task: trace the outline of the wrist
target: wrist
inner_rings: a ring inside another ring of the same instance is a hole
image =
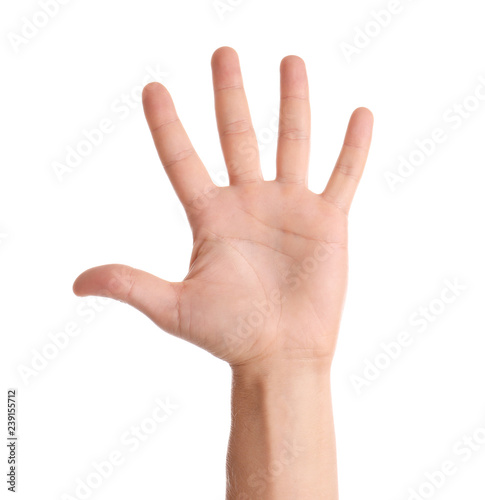
[[[228,471],[229,484],[237,483],[237,491],[246,493],[248,499],[261,498],[269,500],[304,499],[336,499],[336,467],[330,385],[330,365],[319,360],[287,361],[273,359],[266,362],[233,367],[232,416],[231,440],[228,459],[232,466]],[[238,461],[239,454],[254,457],[249,461]]]
[[[303,377],[315,379],[315,383],[323,377],[330,377],[331,365],[332,360],[327,358],[305,358],[297,359],[282,356],[276,357],[264,358],[241,364],[230,364],[233,378],[241,382],[252,383],[259,381],[270,380],[274,382],[287,380],[291,374],[297,380]]]

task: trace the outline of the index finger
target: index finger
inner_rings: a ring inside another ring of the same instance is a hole
[[[216,188],[203,164],[192,145],[185,130],[180,121],[169,93],[164,86],[158,83],[150,83],[143,89],[143,102],[146,119],[152,134],[153,139],[160,158],[177,195],[185,207],[192,205],[196,200],[211,190]]]

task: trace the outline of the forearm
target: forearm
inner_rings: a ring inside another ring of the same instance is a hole
[[[232,422],[227,461],[227,500],[338,500],[336,455],[330,385],[330,367],[317,361],[292,362],[268,363],[257,367],[233,367]]]

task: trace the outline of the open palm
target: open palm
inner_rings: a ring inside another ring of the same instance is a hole
[[[109,296],[129,303],[144,313],[163,329],[202,347],[233,365],[245,364],[266,358],[331,360],[335,347],[347,282],[347,214],[367,158],[372,132],[372,113],[361,107],[352,114],[342,150],[327,186],[322,194],[315,194],[306,188],[310,145],[310,109],[307,77],[303,61],[295,56],[287,56],[281,63],[281,97],[276,180],[263,181],[256,140],[243,87],[237,54],[231,48],[223,47],[215,52],[212,61],[216,114],[221,144],[230,179],[230,187],[216,187],[194,150],[177,116],[170,95],[162,85],[154,83],[144,89],[143,100],[146,117],[162,162],[177,194],[185,208],[194,234],[194,247],[188,274],[181,283],[170,283],[148,273],[118,264],[96,267],[82,273],[74,283],[75,294]]]

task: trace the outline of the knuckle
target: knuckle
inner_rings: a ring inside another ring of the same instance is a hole
[[[226,137],[226,136],[242,134],[246,133],[251,131],[252,127],[250,123],[247,119],[242,119],[236,121],[230,122],[225,124],[221,132],[221,137]]]
[[[360,178],[360,177],[356,172],[356,168],[352,165],[348,163],[343,162],[339,162],[337,165],[338,172],[354,181],[358,182]]]
[[[165,168],[169,168],[176,165],[181,162],[189,158],[195,154],[195,150],[191,147],[186,149],[185,149],[171,155],[170,158],[166,159],[163,162]]]
[[[307,141],[309,140],[309,136],[304,130],[292,128],[287,128],[289,129],[284,129],[280,131],[280,138],[287,140],[294,141]]]
[[[108,292],[110,296],[124,302],[130,302],[136,279],[134,269],[128,266],[122,266],[113,271],[108,283]]]

